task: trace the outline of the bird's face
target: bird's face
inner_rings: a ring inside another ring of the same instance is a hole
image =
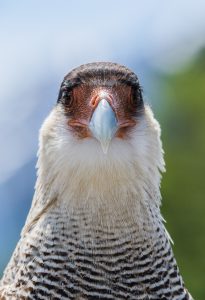
[[[67,119],[67,127],[74,137],[79,140],[94,139],[98,141],[102,147],[103,152],[107,153],[109,145],[113,139],[117,139],[126,140],[133,129],[137,124],[138,117],[143,113],[144,109],[140,87],[136,75],[132,72],[124,67],[113,64],[102,64],[90,64],[85,68],[86,65],[75,70],[66,76],[62,84],[57,105],[61,105]]]
[[[136,75],[126,67],[110,63],[93,63],[85,65],[73,70],[65,77],[61,86],[57,103],[41,128],[38,167],[41,180],[47,182],[52,182],[52,189],[56,191],[66,190],[68,186],[77,192],[87,191],[87,187],[97,191],[111,191],[115,185],[119,188],[119,182],[122,187],[131,185],[131,191],[137,179],[140,189],[144,186],[143,177],[149,184],[156,178],[154,184],[158,185],[160,181],[159,169],[163,171],[163,156],[160,138],[160,128],[158,122],[154,119],[151,109],[143,103],[140,86]]]

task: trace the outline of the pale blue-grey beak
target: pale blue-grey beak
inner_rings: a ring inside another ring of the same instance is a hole
[[[106,99],[102,99],[98,104],[93,114],[89,124],[89,128],[91,131],[94,137],[101,143],[102,149],[105,154],[107,153],[110,142],[116,132],[118,127],[117,124],[117,120],[115,114],[115,113],[112,108],[108,101]]]

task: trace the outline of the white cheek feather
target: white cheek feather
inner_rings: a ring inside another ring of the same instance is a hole
[[[37,165],[38,171],[38,177],[36,185],[36,191],[24,231],[26,231],[49,209],[54,205],[60,206],[63,211],[67,211],[69,216],[79,209],[83,209],[90,212],[90,216],[97,223],[104,223],[111,227],[116,221],[123,222],[142,223],[150,213],[150,208],[159,216],[160,194],[160,182],[161,176],[160,172],[164,170],[164,165],[163,154],[160,137],[160,128],[158,123],[154,118],[151,109],[146,105],[145,112],[139,119],[135,128],[127,139],[114,138],[111,143],[107,154],[104,154],[99,142],[93,138],[77,139],[69,130],[67,123],[67,117],[65,116],[61,107],[57,106],[53,110],[43,124],[40,133],[39,157]]]

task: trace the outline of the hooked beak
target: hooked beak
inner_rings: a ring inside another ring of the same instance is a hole
[[[89,128],[95,138],[101,143],[102,149],[105,155],[107,153],[110,142],[116,132],[118,127],[116,118],[115,113],[112,108],[108,101],[106,99],[102,99],[98,104],[93,114],[89,124]]]

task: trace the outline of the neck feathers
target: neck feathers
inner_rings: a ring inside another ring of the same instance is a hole
[[[161,196],[160,193],[160,184],[161,176],[160,171],[164,171],[164,166],[163,153],[160,138],[160,128],[148,106],[145,110],[145,115],[141,117],[138,124],[128,140],[114,139],[111,144],[107,156],[103,153],[97,141],[93,139],[75,140],[66,127],[66,120],[60,108],[57,106],[43,124],[40,134],[39,156],[37,165],[38,171],[38,177],[36,185],[36,190],[31,208],[26,225],[28,230],[38,220],[43,217],[48,210],[55,206],[70,216],[80,210],[88,212],[93,222],[111,226],[122,223],[138,223],[139,226],[147,219],[153,218],[154,214],[160,218],[160,213],[159,209]]]

